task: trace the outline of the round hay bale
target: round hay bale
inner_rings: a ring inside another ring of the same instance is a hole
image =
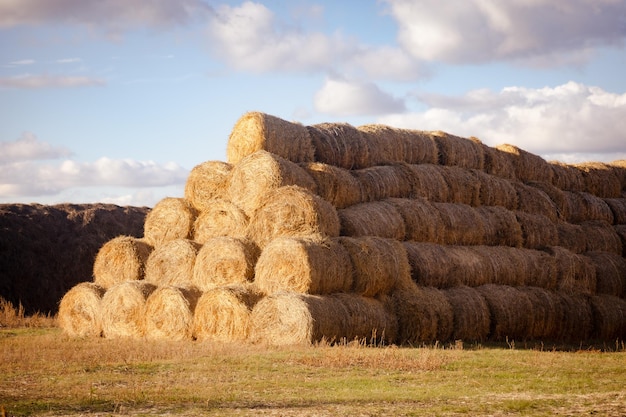
[[[521,182],[532,181],[552,182],[553,176],[553,170],[552,165],[539,156],[531,153],[509,144],[502,144],[495,147],[501,152],[508,153],[515,171],[515,177]]]
[[[451,340],[474,341],[483,341],[488,337],[490,329],[490,313],[489,308],[485,300],[479,292],[474,288],[466,286],[459,286],[443,290],[443,293],[447,299],[453,314],[453,324]]]
[[[542,191],[551,199],[555,206],[557,211],[557,218],[566,222],[569,217],[569,212],[568,214],[569,206],[568,201],[565,192],[551,184],[543,182],[533,181],[525,183],[527,185],[536,188]]]
[[[609,206],[613,215],[613,224],[617,225],[622,224],[626,224],[626,198],[608,198],[604,199],[605,203]]]
[[[411,199],[392,198],[385,201],[394,206],[402,218],[404,224],[405,234],[404,239],[408,241],[429,242],[440,242],[439,228],[441,221],[438,212],[430,202],[423,198],[416,197]]]
[[[368,143],[364,140],[360,131],[350,124],[344,123],[322,123],[306,127],[309,133],[315,150],[315,161],[348,169],[358,169],[367,167],[372,165],[370,162]]]
[[[278,238],[269,243],[262,251],[255,268],[255,283],[260,290],[267,294],[283,291],[288,291],[313,294],[328,294],[338,292],[349,292],[352,286],[352,272],[349,254],[343,246],[335,239],[315,240],[304,238]]]
[[[522,236],[522,247],[530,249],[541,249],[550,246],[555,246],[559,244],[559,235],[557,227],[548,217],[538,214],[532,214],[520,211],[515,211],[514,213],[521,230]]]
[[[474,175],[472,170],[467,169],[456,166],[441,166],[441,173],[447,185],[448,191],[448,197],[446,202],[451,203],[466,204],[472,206],[476,206],[480,205],[480,180]]]
[[[203,211],[212,199],[228,199],[228,181],[233,165],[222,161],[207,161],[195,166],[190,172],[187,179],[184,190],[184,197],[196,210]]]
[[[528,295],[516,288],[505,285],[486,284],[477,288],[477,290],[484,298],[490,310],[490,338],[494,340],[515,339],[525,339],[529,338],[529,331],[534,326],[533,319],[534,321],[532,306]]]
[[[553,172],[552,177],[552,184],[557,188],[566,191],[584,191],[584,186],[581,171],[572,166],[562,162],[556,161],[551,161],[550,164]]]
[[[242,284],[216,287],[206,290],[199,299],[195,311],[193,325],[193,336],[200,341],[235,342],[244,342],[248,339],[251,323],[251,312],[255,305],[262,297],[261,293],[252,285]]]
[[[557,287],[558,292],[564,294],[591,294],[595,292],[596,284],[596,271],[594,266],[589,258],[572,252],[561,246],[552,246],[544,250],[553,257],[556,265]]]
[[[344,293],[338,293],[331,296],[338,299],[343,305],[347,313],[346,317],[345,326],[346,332],[344,338],[348,341],[366,342],[366,344],[376,345],[383,344],[387,345],[394,344],[397,338],[398,330],[398,321],[395,312],[385,306],[389,304],[388,300],[383,301],[373,298],[359,296],[354,294]]]
[[[206,291],[216,286],[231,284],[244,284],[254,280],[254,269],[260,252],[258,247],[252,242],[245,239],[223,236],[207,240],[197,253],[190,283],[202,291]]]
[[[568,250],[578,254],[585,252],[587,247],[586,240],[582,226],[564,222],[557,222],[556,225],[558,236],[558,246],[562,246]]]
[[[156,248],[150,255],[146,263],[145,281],[160,286],[172,286],[185,287],[191,285],[194,266],[198,251],[202,245],[187,239],[177,239],[168,242]]]
[[[237,238],[244,238],[246,234],[249,218],[240,208],[228,200],[214,199],[207,202],[204,209],[197,218],[194,223],[193,230],[193,240],[201,244],[213,238],[227,236]]]
[[[556,339],[571,342],[581,342],[589,339],[593,330],[593,312],[589,300],[589,296],[578,294],[573,294],[555,293],[558,302],[558,306],[560,313],[559,317],[560,319],[557,328]]]
[[[590,303],[593,315],[593,331],[592,336],[596,339],[612,342],[617,340],[622,341],[626,338],[626,300],[609,295],[598,295],[590,297]]]
[[[469,139],[456,136],[440,131],[430,133],[434,140],[437,146],[439,158],[439,164],[447,166],[457,166],[462,168],[471,169],[484,170],[485,157],[484,152],[484,146],[478,139],[474,138]]]
[[[182,198],[166,197],[158,202],[154,207],[147,215],[144,224],[144,237],[149,244],[156,247],[174,239],[191,239],[193,232],[193,226],[198,212],[190,205],[188,201]]]
[[[449,203],[438,203],[436,202],[432,204],[438,212],[441,219],[441,228],[439,232],[442,243],[450,245],[479,245],[484,244],[486,233],[486,226],[480,213],[474,208],[468,205]]]
[[[450,193],[448,184],[444,178],[442,166],[427,164],[422,164],[418,165],[409,165],[408,167],[412,170],[413,174],[412,178],[414,183],[413,192],[415,196],[419,196],[431,202],[449,202],[449,193]]]
[[[100,336],[102,332],[101,313],[101,299],[105,292],[105,288],[97,284],[90,282],[81,282],[70,289],[63,297],[60,302],[57,318],[59,326],[66,335],[73,337],[95,337]]]
[[[363,201],[368,202],[378,201],[392,197],[407,198],[412,196],[414,183],[413,178],[413,171],[405,164],[397,163],[392,165],[376,166],[361,169],[352,171],[352,173],[360,185]]]
[[[600,162],[584,162],[586,163],[574,164],[574,168],[581,171],[584,190],[589,193],[602,198],[617,198],[621,197],[622,189],[622,179],[618,173],[618,169],[612,165]]]
[[[315,181],[318,195],[329,202],[338,209],[365,202],[361,189],[361,184],[349,170],[332,165],[316,162],[301,164],[304,169],[312,178]]]
[[[143,281],[126,281],[109,288],[103,296],[101,301],[102,321],[102,328],[104,337],[109,338],[118,338],[122,337],[139,338],[145,336],[145,304],[148,297],[157,287],[150,283]]]
[[[435,142],[432,137],[425,132],[414,130],[395,128],[378,124],[370,124],[357,127],[370,148],[370,163],[373,165],[381,165],[396,162],[405,162],[411,164],[419,164],[423,163],[434,164],[438,163],[438,150]]]
[[[171,286],[163,286],[156,289],[148,296],[145,306],[145,334],[146,338],[154,340],[168,340],[173,341],[188,340],[192,340],[193,320],[196,305],[201,293],[198,289],[192,287],[186,288]]]
[[[614,219],[612,210],[604,200],[589,193],[583,192],[564,191],[567,206],[566,213],[568,222],[578,224],[588,221],[597,220],[604,221],[612,225]]]
[[[355,205],[342,209],[338,210],[338,214],[341,226],[339,235],[356,237],[365,236],[376,236],[400,240],[404,240],[406,233],[404,220],[394,204],[387,201],[374,201]]]
[[[620,239],[622,243],[622,248],[623,248],[622,252],[622,256],[626,257],[626,225],[614,225],[613,228],[615,232]]]
[[[517,210],[526,212],[532,214],[539,214],[548,217],[551,221],[556,222],[558,219],[558,210],[556,205],[545,192],[537,188],[517,182],[511,183],[516,190],[518,197],[518,205]]]
[[[517,180],[514,167],[512,161],[508,152],[504,152],[496,148],[483,145],[484,161],[484,172],[493,176],[509,180]]]
[[[108,241],[99,249],[94,262],[93,269],[94,282],[106,289],[124,281],[140,280],[144,278],[145,265],[149,256],[153,249],[151,245],[147,243],[145,239],[136,238],[131,236],[119,236]]]
[[[368,236],[359,238],[341,237],[337,240],[349,252],[353,273],[353,279],[352,292],[368,297],[373,297],[383,294],[389,294],[399,283],[411,281],[411,273],[406,251],[402,243],[396,240]]]
[[[515,210],[519,205],[517,193],[510,180],[492,175],[486,173],[478,170],[471,170],[473,176],[477,179],[479,188],[478,201],[473,205],[494,206],[501,206],[510,210]]]
[[[241,208],[247,216],[251,216],[260,205],[267,194],[281,187],[286,186],[296,185],[315,193],[317,192],[315,181],[304,169],[297,164],[274,154],[264,151],[257,151],[241,160],[231,171],[229,183],[229,193],[231,201],[237,206]]]
[[[585,252],[598,251],[610,252],[621,256],[623,252],[623,248],[621,239],[612,225],[604,221],[589,221],[580,224],[584,236]]]
[[[475,208],[478,214],[482,218],[485,229],[483,244],[491,246],[504,246],[519,247],[523,246],[523,236],[521,227],[514,212],[503,207],[499,206],[483,206]]]
[[[622,192],[621,196],[624,197],[623,192],[626,188],[626,160],[618,160],[611,162],[609,165],[614,169],[617,176],[620,180],[621,184]]]
[[[598,294],[610,295],[618,297],[622,297],[626,296],[626,259],[616,253],[597,251],[587,252],[583,255],[590,259],[596,270],[596,284],[595,293]]]
[[[553,339],[557,331],[560,319],[560,314],[559,301],[555,294],[543,288],[535,287],[520,287],[519,290],[525,294],[529,299],[532,306],[532,310],[534,319],[532,325],[529,329],[528,336],[533,339]]]
[[[338,237],[340,232],[340,224],[337,210],[327,201],[300,187],[294,186],[285,186],[269,192],[261,202],[259,207],[250,219],[247,235],[252,240],[261,248],[265,246],[271,241],[279,237],[305,237],[313,235],[324,237]]]
[[[314,150],[311,138],[306,127],[298,123],[290,122],[274,116],[258,112],[247,112],[236,123],[232,130],[228,140],[226,152],[229,164],[237,164],[247,156],[261,150],[273,153],[294,162],[309,162],[314,160]]]

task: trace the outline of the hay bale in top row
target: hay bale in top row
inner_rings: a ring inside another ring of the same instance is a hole
[[[185,183],[184,194],[185,199],[198,211],[203,211],[212,199],[228,199],[228,181],[233,165],[226,162],[218,161],[206,161],[196,166],[191,170]]]
[[[59,326],[65,334],[74,337],[89,337],[100,336],[102,332],[101,311],[101,300],[106,290],[105,288],[97,284],[90,282],[81,282],[70,289],[63,297],[60,302],[57,318]]]
[[[147,260],[154,248],[143,239],[137,238],[130,236],[118,236],[105,243],[99,250],[94,261],[93,272],[94,282],[99,285],[105,288],[109,288],[121,282],[144,279],[145,273],[145,267]]]
[[[586,162],[573,165],[581,172],[583,186],[585,191],[601,198],[621,198],[623,178],[623,171],[620,167],[600,162]]]
[[[357,127],[368,146],[371,165],[381,165],[396,162],[405,162],[409,164],[420,164],[424,163],[433,164],[438,162],[438,150],[432,135],[422,131],[396,128],[378,124],[371,124]]]
[[[539,156],[523,150],[516,146],[508,144],[503,144],[495,147],[499,151],[508,154],[515,173],[515,177],[520,181],[524,182],[529,181],[540,181],[550,183],[552,182],[553,172],[551,165]]]
[[[147,215],[144,224],[144,237],[149,244],[155,247],[175,239],[191,239],[193,236],[193,226],[198,214],[197,210],[191,206],[187,200],[183,198],[167,197],[158,202]]]

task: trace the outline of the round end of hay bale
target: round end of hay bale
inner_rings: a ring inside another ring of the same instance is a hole
[[[192,337],[193,323],[193,317],[197,302],[201,295],[200,291],[194,288],[185,288],[170,286],[159,287],[150,294],[147,299],[145,305],[145,335],[147,339],[174,340],[190,340]]]
[[[197,216],[197,211],[184,198],[166,197],[158,202],[154,207],[147,215],[144,224],[144,237],[149,244],[156,247],[171,240],[178,239],[188,239],[192,237],[193,225]]]
[[[182,287],[191,285],[192,276],[197,253],[201,246],[196,242],[186,239],[177,239],[168,242],[156,248],[150,255],[146,263],[145,281],[160,286],[170,285]]]
[[[100,336],[102,332],[101,311],[101,299],[105,292],[104,288],[94,283],[88,282],[83,282],[78,284],[68,291],[60,301],[57,321],[59,325],[65,334],[75,337],[94,336]]]
[[[151,245],[147,243],[145,239],[141,239],[130,236],[119,236],[105,243],[99,250],[95,258],[93,269],[94,282],[105,288],[109,288],[121,282],[144,279],[145,265],[149,256],[153,249]]]
[[[185,185],[184,192],[184,197],[196,210],[200,211],[204,210],[208,202],[216,198],[226,199],[228,196],[228,179],[233,166],[231,164],[221,161],[206,161],[194,167],[190,172]]]
[[[155,285],[142,281],[127,281],[110,288],[106,292],[103,296],[101,302],[102,314],[102,323],[103,335],[108,338],[117,338],[121,337],[140,338],[144,336],[145,332],[145,322],[144,318],[145,304],[148,297],[157,287]]]
[[[230,201],[221,199],[213,199],[206,202],[204,209],[196,219],[193,228],[193,239],[198,243],[203,244],[210,239],[218,237],[227,236],[237,238],[245,238],[249,219],[247,215],[240,208]]]

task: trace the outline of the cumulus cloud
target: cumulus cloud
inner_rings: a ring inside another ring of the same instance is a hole
[[[383,91],[373,83],[365,82],[351,81],[329,78],[325,82],[321,89],[317,92],[314,98],[314,104],[317,111],[328,114],[338,116],[365,115],[376,115],[401,112],[405,109],[404,102]]]
[[[14,162],[32,160],[58,159],[57,158],[70,156],[71,152],[67,149],[63,147],[55,147],[48,143],[40,141],[32,132],[25,132],[16,141],[4,141],[0,142],[0,163]]]
[[[436,0],[386,0],[399,27],[398,37],[399,43],[417,59],[453,63],[477,63],[498,60],[531,60],[533,65],[561,64],[565,61],[586,61],[591,49],[600,45],[622,45],[626,36],[626,28],[623,17],[626,5],[623,0],[572,0],[565,2],[557,2],[550,0],[516,0],[508,1],[486,0],[470,0],[445,4]]]
[[[50,75],[35,75],[28,74],[24,75],[9,77],[0,77],[0,88],[31,89],[54,88],[66,88],[92,86],[102,86],[106,84],[105,79],[82,76]]]
[[[510,87],[497,92],[486,90],[472,91],[459,97],[423,94],[418,96],[422,104],[428,106],[426,111],[391,115],[380,118],[380,122],[396,126],[428,130],[443,130],[463,136],[476,136],[490,146],[505,143],[509,143],[551,159],[568,160],[590,160],[589,156],[609,161],[626,156],[626,142],[623,137],[626,130],[626,95],[607,92],[600,88],[570,82],[559,86],[537,89]]]

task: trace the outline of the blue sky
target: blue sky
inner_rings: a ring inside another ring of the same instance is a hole
[[[226,160],[227,137],[239,117],[249,110],[260,111],[305,124],[339,121],[354,124],[380,123],[423,130],[442,130],[462,136],[474,136],[491,146],[508,142],[548,159],[569,162],[626,160],[626,50],[626,0],[463,0],[296,1],[120,0],[0,0],[0,203],[108,202],[123,205],[153,205],[165,196],[182,196],[189,169],[206,160]]]

